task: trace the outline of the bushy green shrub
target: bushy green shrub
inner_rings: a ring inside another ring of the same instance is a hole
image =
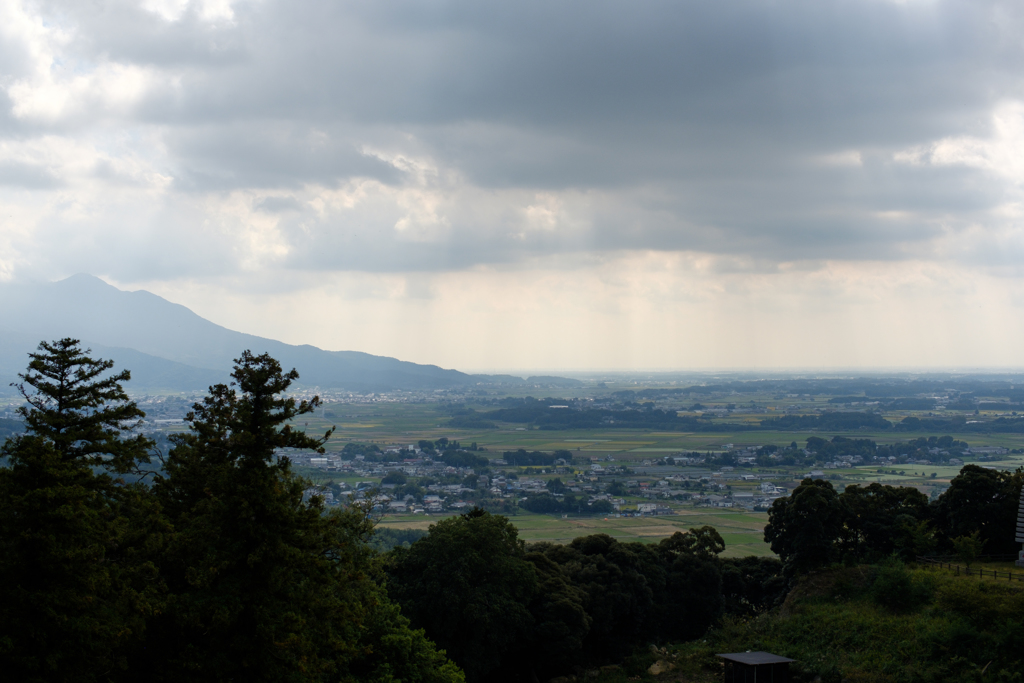
[[[925,575],[914,576],[899,559],[892,557],[879,567],[871,590],[871,594],[876,603],[892,612],[909,612],[931,601],[934,591],[934,587],[930,577]]]

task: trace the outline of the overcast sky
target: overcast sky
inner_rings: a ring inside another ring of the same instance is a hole
[[[1024,3],[979,0],[619,1],[472,2],[295,0],[78,0],[67,2],[0,0],[0,279],[49,281],[86,271],[122,288],[151,290],[233,329],[330,349],[352,349],[462,369],[1024,367]]]

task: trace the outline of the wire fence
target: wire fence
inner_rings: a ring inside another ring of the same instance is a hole
[[[982,578],[990,577],[996,580],[1004,579],[1010,582],[1015,581],[1024,582],[1024,573],[1011,571],[964,566],[950,562],[955,556],[937,556],[929,557],[917,556],[917,562],[927,565],[955,571],[956,575],[975,576]],[[977,561],[1012,561],[1017,559],[1017,555],[985,555],[977,557]]]

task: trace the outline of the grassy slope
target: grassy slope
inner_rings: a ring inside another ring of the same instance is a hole
[[[1021,681],[1024,658],[1024,585],[956,576],[946,571],[864,566],[822,572],[803,578],[780,609],[748,621],[728,621],[702,640],[669,647],[664,659],[674,662],[674,670],[658,678],[662,680],[689,681],[721,680],[720,665],[714,655],[721,652],[766,651],[797,659],[794,681],[857,682],[929,683],[935,681]],[[646,653],[620,670],[601,677],[608,682],[638,675],[657,656]]]

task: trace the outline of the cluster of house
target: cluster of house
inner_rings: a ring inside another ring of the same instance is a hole
[[[777,498],[788,495],[789,490],[768,481],[760,481],[760,476],[755,474],[745,474],[735,477],[729,476],[733,468],[725,467],[722,471],[704,475],[690,475],[684,474],[670,475],[655,481],[627,480],[625,485],[632,495],[638,495],[648,499],[669,498],[685,501],[699,507],[742,507],[751,509],[769,506]],[[757,484],[756,488],[745,488],[733,490],[729,480]],[[687,482],[695,482],[701,485],[698,490],[682,489],[678,486]]]
[[[407,457],[385,463],[365,461],[364,456],[358,455],[352,460],[342,460],[337,454],[311,454],[307,451],[285,448],[276,450],[278,457],[288,457],[295,465],[311,467],[330,472],[337,472],[349,475],[370,477],[383,476],[392,471],[399,470],[411,476],[422,476],[467,473],[467,469],[450,467],[429,458],[417,457]]]
[[[432,483],[424,487],[426,492],[420,500],[411,495],[396,495],[396,485],[381,483],[388,474],[398,471],[409,477],[426,477],[450,481],[462,479],[474,473],[471,468],[456,468],[418,455],[413,448],[391,448],[393,460],[385,463],[370,463],[360,458],[344,461],[334,454],[314,454],[282,448],[278,455],[290,458],[296,464],[370,479],[351,488],[343,485],[323,494],[327,504],[364,500],[371,489],[377,508],[396,513],[434,513],[468,507],[481,497],[524,500],[527,496],[549,493],[545,479],[496,473],[489,477],[481,475],[462,483]],[[625,471],[621,466],[594,461],[587,472],[572,471],[563,461],[548,469],[551,473],[570,474],[559,493],[570,493],[590,504],[605,500],[617,514],[655,515],[668,514],[672,510],[663,500],[673,499],[704,507],[742,507],[751,509],[768,505],[789,491],[770,482],[762,482],[757,474],[743,474],[730,466],[709,473],[674,473],[655,479],[621,479]],[[647,499],[635,508],[606,490],[613,480],[622,483],[631,495]],[[731,484],[737,481],[754,485],[733,491]],[[503,460],[491,460],[492,466],[502,466]],[[752,448],[741,457],[754,457]]]
[[[380,497],[378,504],[385,507],[391,513],[405,513],[410,512],[418,514],[434,512],[442,512],[445,508],[443,498],[436,494],[423,495],[422,504],[417,504],[413,496],[407,496],[401,499],[391,499],[385,494]],[[449,505],[450,509],[458,509],[468,506],[465,502],[459,501]]]
[[[840,469],[853,467],[864,463],[863,457],[859,455],[846,455],[836,457],[834,461],[823,464],[823,469]]]
[[[1009,453],[1009,449],[1002,447],[973,447],[968,449],[964,452],[976,455],[1005,455]]]
[[[790,493],[786,488],[777,486],[771,482],[761,482],[758,489],[751,490],[731,491],[720,494],[709,494],[695,497],[694,503],[702,507],[719,507],[723,508],[738,507],[749,509],[761,509],[769,507],[775,500]]]
[[[637,514],[643,516],[656,515],[667,515],[674,514],[674,510],[670,507],[662,504],[652,503],[640,503],[636,505]]]

